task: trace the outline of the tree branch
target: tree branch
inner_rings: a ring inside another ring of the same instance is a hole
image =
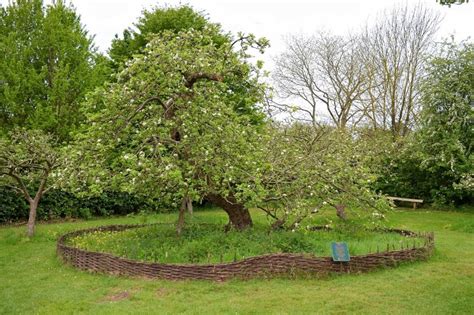
[[[185,75],[185,81],[186,79],[185,85],[187,88],[192,89],[194,84],[199,80],[205,79],[207,80],[219,82],[223,81],[223,77],[219,74],[212,74],[201,72],[196,72],[198,73],[193,73]]]

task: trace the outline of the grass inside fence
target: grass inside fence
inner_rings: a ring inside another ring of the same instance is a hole
[[[249,257],[273,253],[303,253],[318,256],[331,256],[330,246],[332,241],[347,242],[351,255],[362,255],[380,250],[405,248],[423,244],[423,240],[418,238],[410,238],[394,233],[369,231],[362,229],[348,231],[340,229],[311,231],[304,228],[294,231],[279,230],[271,231],[267,225],[257,224],[251,229],[240,232],[233,230],[225,232],[222,225],[210,225],[196,224],[188,225],[183,231],[181,237],[177,235],[173,224],[167,225],[156,225],[122,231],[97,231],[72,238],[67,241],[69,245],[90,251],[110,253],[118,256],[141,261],[169,263],[216,263],[238,261]]]

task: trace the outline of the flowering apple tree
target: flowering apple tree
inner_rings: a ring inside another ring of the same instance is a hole
[[[39,130],[32,130],[16,129],[9,133],[9,138],[0,138],[0,183],[10,188],[20,194],[27,200],[30,209],[27,227],[27,233],[28,237],[34,236],[37,210],[38,205],[43,195],[49,191],[52,187],[57,174],[55,173],[60,163],[60,157],[59,153],[53,145],[53,140],[51,136]]]
[[[305,220],[331,208],[335,208],[337,216],[343,221],[361,223],[366,226],[374,227],[379,225],[383,222],[384,212],[390,209],[388,202],[383,196],[378,195],[369,189],[370,184],[376,177],[363,162],[366,157],[364,152],[356,147],[356,143],[349,133],[329,127],[314,127],[307,124],[277,125],[273,124],[268,132],[271,136],[266,143],[265,154],[267,167],[263,170],[262,179],[265,193],[258,207],[265,212],[271,220],[274,228],[296,229],[303,226]]]
[[[76,190],[96,194],[107,186],[142,195],[161,198],[164,202],[180,206],[179,232],[183,223],[184,210],[191,200],[197,201],[204,198],[223,208],[228,213],[230,226],[240,229],[253,225],[247,206],[253,203],[263,189],[257,169],[261,168],[264,150],[260,133],[261,124],[255,123],[255,116],[261,115],[256,105],[262,99],[264,86],[259,80],[261,63],[255,66],[248,61],[250,48],[264,49],[267,45],[266,40],[240,34],[236,39],[217,45],[212,41],[216,30],[212,25],[201,31],[190,30],[177,33],[164,32],[150,41],[143,55],[137,55],[117,77],[117,82],[98,90],[88,97],[86,108],[89,123],[76,135],[78,145],[68,148],[72,153],[66,164],[67,180]],[[247,107],[253,105],[252,113],[239,112],[240,107]]]

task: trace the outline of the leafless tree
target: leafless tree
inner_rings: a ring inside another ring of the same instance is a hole
[[[286,111],[299,120],[308,121],[316,125],[318,121],[318,108],[323,107],[334,124],[341,128],[345,128],[349,122],[356,123],[362,116],[362,106],[358,105],[360,96],[365,93],[367,88],[364,65],[362,61],[360,47],[358,38],[353,36],[336,36],[324,31],[312,36],[288,36],[286,42],[286,51],[277,58],[275,70],[273,77],[280,96],[283,101],[279,102],[274,101],[274,106]],[[288,100],[292,101],[294,105],[288,105]]]
[[[368,88],[364,94],[365,116],[370,123],[375,129],[379,128],[390,130],[394,137],[406,135],[409,130],[414,127],[419,110],[418,95],[419,84],[423,74],[427,54],[432,46],[433,38],[441,21],[440,16],[433,11],[420,5],[414,6],[407,5],[394,8],[390,11],[386,11],[378,17],[374,24],[366,27],[362,36],[361,44],[364,52]]]
[[[317,125],[318,123],[318,117],[317,108],[319,103],[328,104],[328,97],[326,91],[319,85],[318,78],[316,71],[316,55],[314,38],[301,35],[290,35],[285,39],[286,45],[286,50],[275,59],[275,69],[273,74],[277,95],[272,100],[271,105],[276,108],[287,113],[294,118]],[[276,101],[277,99],[282,101]]]
[[[326,33],[319,33],[316,38],[316,48],[317,57],[316,62],[318,69],[319,79],[322,85],[327,92],[328,100],[326,107],[329,114],[335,125],[342,129],[346,127],[349,122],[355,125],[359,122],[362,117],[361,95],[365,93],[368,86],[365,75],[365,69],[362,60],[362,54],[359,37],[350,35],[346,36],[337,36]]]

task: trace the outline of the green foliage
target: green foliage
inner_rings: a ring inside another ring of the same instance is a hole
[[[120,215],[126,215],[143,211],[165,212],[170,210],[163,208],[162,204],[157,200],[146,200],[130,194],[118,192],[104,192],[98,196],[81,198],[71,193],[55,189],[53,189],[42,198],[37,210],[37,216],[39,220],[51,220],[65,218],[78,218],[89,219],[90,217]],[[28,204],[24,198],[14,191],[5,187],[0,187],[0,199],[2,202],[0,205],[0,223],[16,222],[28,219]]]
[[[418,129],[407,137],[393,142],[388,139],[377,142],[372,138],[367,138],[364,145],[369,155],[378,156],[375,160],[368,162],[379,174],[373,188],[386,194],[404,197],[422,198],[429,203],[458,205],[472,203],[474,196],[474,183],[473,179],[474,169],[474,158],[472,154],[474,146],[474,132],[472,128],[474,121],[473,97],[474,93],[474,45],[467,43],[457,44],[449,42],[443,44],[443,50],[431,60],[427,75],[421,89],[421,99],[423,107]],[[383,139],[383,135],[378,134],[375,138]],[[386,149],[380,150],[377,147]]]
[[[196,11],[191,7],[186,5],[175,7],[156,7],[150,11],[145,10],[135,25],[136,30],[129,28],[124,31],[121,39],[116,36],[112,43],[109,53],[112,60],[112,64],[114,69],[118,70],[123,67],[126,61],[131,60],[134,55],[143,53],[146,46],[154,34],[158,34],[165,31],[170,31],[176,34],[181,31],[184,31],[192,29],[202,31],[206,26],[213,25],[202,13]],[[217,44],[221,44],[226,41],[229,41],[227,37],[218,31],[213,37],[213,41]]]
[[[55,172],[61,163],[60,155],[58,151],[55,147],[55,141],[52,136],[39,130],[16,129],[10,132],[9,137],[5,138],[0,138],[0,186],[5,185],[24,197],[29,204],[28,235],[31,238],[34,234],[34,228],[36,220],[37,207],[43,195],[51,189],[57,174]]]
[[[308,214],[324,202],[334,205],[343,203],[352,209],[356,217],[364,216],[374,222],[372,211],[382,211],[388,208],[386,203],[367,189],[368,171],[359,161],[363,155],[354,155],[350,135],[329,129],[316,131],[306,126],[270,127],[253,123],[253,116],[235,111],[240,104],[256,104],[262,100],[264,87],[259,81],[259,68],[246,61],[250,57],[247,51],[250,47],[263,48],[267,41],[240,34],[234,43],[215,44],[213,38],[216,28],[207,27],[203,31],[163,32],[150,41],[143,55],[137,55],[118,76],[117,81],[91,95],[87,103],[89,122],[87,128],[78,134],[79,147],[75,149],[77,155],[69,161],[65,177],[73,188],[95,194],[107,187],[136,194],[152,196],[177,207],[186,195],[198,202],[210,194],[233,196],[248,207],[271,203],[271,209],[266,209],[277,220],[283,217],[287,223],[285,227],[292,229]],[[234,46],[240,43],[240,50]]]
[[[317,215],[325,205],[334,207],[341,204],[346,206],[347,215],[353,222],[364,225],[377,226],[383,223],[383,213],[390,209],[388,203],[369,188],[376,177],[376,173],[366,164],[367,154],[352,137],[349,133],[329,127],[314,127],[303,124],[294,124],[290,126],[281,126],[275,125],[269,132],[269,140],[266,144],[266,164],[262,181],[264,185],[266,194],[261,205],[271,217],[280,222],[286,227],[292,229],[301,226],[300,221],[308,216]]]
[[[55,134],[61,140],[68,140],[69,133],[83,120],[79,112],[80,104],[87,92],[103,82],[108,73],[103,58],[95,52],[91,39],[80,22],[79,17],[72,6],[68,6],[62,1],[56,1],[55,4],[44,7],[42,0],[17,0],[4,7],[0,7],[0,73],[0,125],[3,133],[17,126],[38,129]]]
[[[167,33],[166,37],[177,36],[179,32],[184,32],[191,30],[199,32],[206,31],[210,40],[215,46],[230,45],[233,39],[231,35],[223,32],[219,24],[211,23],[203,13],[196,11],[191,7],[187,5],[175,7],[156,7],[150,11],[145,10],[135,25],[136,30],[131,28],[126,29],[123,33],[123,38],[116,37],[113,41],[109,54],[111,61],[111,67],[118,73],[126,67],[126,64],[132,60],[134,56],[145,53],[147,45],[154,37],[159,36],[163,33]],[[260,111],[255,108],[255,101],[253,97],[245,97],[251,95],[253,88],[250,83],[245,78],[245,74],[243,80],[234,80],[227,77],[223,78],[228,87],[232,91],[232,95],[227,96],[229,102],[233,104],[234,109],[237,113],[251,117],[253,123],[260,124],[263,122],[264,116]],[[250,40],[255,40],[252,35],[237,34],[240,39],[244,37]],[[258,63],[260,69],[263,61],[258,61]],[[208,45],[204,42],[200,44]],[[235,43],[239,43],[238,39]]]
[[[267,226],[257,225],[252,228],[241,232],[237,231],[224,232],[219,226],[195,224],[187,227],[178,238],[173,225],[160,225],[117,232],[96,232],[73,238],[69,241],[71,245],[88,250],[111,253],[120,256],[137,260],[170,263],[209,263],[228,262],[259,255],[271,253],[306,253],[321,256],[331,256],[330,247],[332,241],[343,241],[347,242],[352,255],[365,254],[371,250],[375,251],[377,247],[383,248],[387,243],[400,244],[407,241],[405,237],[392,233],[381,233],[358,229],[358,233],[347,233],[345,229],[334,231],[314,231],[302,230],[295,232],[281,230],[269,233]]]
[[[261,100],[264,85],[259,83],[258,70],[246,60],[250,57],[246,51],[251,46],[265,47],[267,42],[250,36],[236,41],[241,44],[240,50],[233,50],[229,42],[216,47],[213,37],[217,30],[212,25],[202,31],[190,30],[176,34],[169,31],[163,32],[149,43],[144,55],[136,56],[123,71],[118,74],[118,81],[98,90],[88,98],[86,106],[89,122],[77,136],[80,145],[67,161],[66,184],[77,189],[87,188],[88,193],[97,194],[107,187],[136,194],[159,198],[163,201],[178,204],[186,194],[198,202],[206,193],[217,193],[226,196],[231,192],[240,192],[243,184],[258,185],[257,161],[261,161],[260,138],[250,116],[237,114],[234,109],[241,101],[254,104]],[[246,86],[245,93],[234,93],[233,86]]]
[[[16,222],[28,218],[29,207],[24,197],[6,187],[2,186],[0,189],[0,198],[1,202],[0,207],[0,223],[11,222]]]
[[[36,198],[40,199],[43,193],[50,189],[54,180],[54,176],[53,171],[60,165],[60,156],[55,146],[53,137],[38,130],[32,130],[16,129],[10,133],[8,138],[0,138],[0,185],[5,185],[9,187],[25,197],[29,201]],[[32,195],[31,190],[36,190]]]
[[[443,168],[435,169],[430,170],[424,167],[426,161],[425,156],[420,148],[420,141],[418,137],[413,134],[390,145],[388,150],[390,154],[382,155],[378,164],[372,164],[377,171],[378,176],[371,186],[376,191],[380,191],[387,195],[411,198],[421,198],[426,203],[441,205],[453,204],[453,206],[458,206],[462,204],[468,204],[472,198],[472,193],[469,189],[461,187],[457,182],[464,177],[456,177],[450,170]]]
[[[433,59],[427,77],[422,88],[422,100],[424,107],[422,115],[421,127],[418,137],[422,158],[421,168],[432,176],[431,184],[435,187],[439,187],[436,198],[443,198],[448,202],[454,202],[459,203],[472,201],[474,196],[474,128],[474,43],[463,43],[459,45],[452,43],[445,43],[445,47],[440,56]]]
[[[360,143],[369,158],[366,161],[366,165],[373,168],[376,178],[371,184],[372,189],[383,193],[390,196],[396,196],[410,198],[420,198],[427,202],[433,201],[431,197],[432,181],[430,175],[423,171],[421,167],[422,160],[419,148],[419,144],[414,140],[413,135],[409,135],[394,142],[391,136],[386,137],[380,134],[372,133],[370,136],[360,139]]]

